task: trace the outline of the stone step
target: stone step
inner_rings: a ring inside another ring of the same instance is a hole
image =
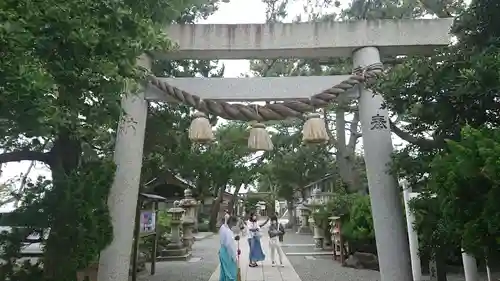
[[[188,261],[191,257],[191,253],[187,253],[183,255],[173,256],[161,256],[157,257],[156,261],[158,262],[169,261]]]
[[[178,256],[183,256],[187,254],[188,252],[187,248],[182,248],[178,249],[165,249],[159,252],[159,257],[163,257]]]

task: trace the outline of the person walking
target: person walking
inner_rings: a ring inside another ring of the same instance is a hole
[[[257,267],[257,262],[265,260],[265,255],[262,249],[260,239],[262,236],[260,226],[257,221],[257,216],[251,212],[249,220],[247,223],[248,236],[249,252],[249,261],[250,259],[249,267]]]
[[[233,237],[233,233],[231,229],[236,223],[236,218],[229,216],[231,217],[225,217],[219,231],[220,239],[219,261],[220,263],[220,276],[219,281],[237,281],[238,272],[237,255],[239,255],[239,248],[237,251],[235,240],[239,240],[239,236]]]
[[[270,238],[269,243],[271,260],[272,262],[272,267],[277,265],[275,257],[277,253],[279,260],[279,266],[283,267],[283,258],[284,254],[280,244],[283,240],[284,233],[285,233],[283,225],[279,223],[277,218],[274,214],[270,219],[270,224],[268,232]]]

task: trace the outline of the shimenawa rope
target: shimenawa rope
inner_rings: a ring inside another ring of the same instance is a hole
[[[298,99],[265,105],[230,103],[217,100],[212,100],[202,99],[183,90],[172,86],[165,82],[163,82],[155,77],[151,77],[150,83],[175,100],[190,106],[204,113],[215,115],[229,120],[256,121],[260,122],[274,120],[282,120],[291,117],[300,117],[305,113],[311,112],[316,108],[323,108],[334,102],[339,95],[362,83],[369,84],[383,74],[383,66],[380,62],[363,68],[358,68],[353,71],[353,75],[348,79],[323,91],[312,96],[308,99]]]

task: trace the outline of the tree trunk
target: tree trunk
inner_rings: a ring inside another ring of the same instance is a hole
[[[270,217],[274,215],[278,216],[277,215],[276,210],[276,200],[272,199],[271,201],[266,208],[268,208],[268,216]]]
[[[47,278],[56,280],[72,280],[76,275],[77,267],[76,269],[74,257],[72,259],[72,247],[68,247],[64,245],[67,240],[72,238],[66,237],[64,230],[68,227],[67,213],[63,210],[52,210],[44,210],[49,212],[50,233],[46,243],[46,247],[44,253],[44,274]],[[78,167],[81,154],[81,145],[79,141],[72,138],[69,132],[62,133],[58,136],[50,153],[50,165],[52,176],[53,190],[64,190],[71,187],[65,185],[66,178],[72,174]],[[60,205],[61,200],[65,200],[61,192],[59,193],[51,193],[52,199],[52,207]]]
[[[436,257],[435,255],[436,261],[437,277],[437,281],[447,281],[446,262],[446,257],[447,255],[441,250],[443,249],[438,249],[436,252]]]
[[[235,190],[232,195],[231,199],[228,205],[228,209],[231,214],[235,214],[235,212],[234,207],[236,202],[239,198],[238,197],[239,192],[241,188],[242,186],[243,188],[243,184],[239,185],[238,184]]]
[[[225,189],[225,187],[219,187],[219,190],[218,195],[213,205],[212,206],[210,218],[209,223],[209,227],[210,231],[215,232],[217,231],[217,221],[218,215],[220,211],[220,207],[223,200],[223,196]]]
[[[355,150],[356,142],[359,137],[357,133],[357,129],[359,121],[359,113],[356,112],[350,126],[350,134],[349,143],[346,143],[346,139],[345,132],[346,128],[345,113],[341,103],[336,112],[336,133],[337,141],[336,145],[337,151],[337,161],[341,179],[348,187],[348,192],[356,192],[360,190],[360,186],[359,173],[357,172],[355,160]]]
[[[295,218],[294,213],[295,213],[293,209],[294,209],[294,205],[292,200],[287,200],[287,204],[288,218],[287,228],[293,228],[295,225]]]

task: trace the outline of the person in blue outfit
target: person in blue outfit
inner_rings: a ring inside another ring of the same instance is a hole
[[[265,260],[265,255],[262,249],[260,240],[262,236],[261,230],[261,226],[258,224],[256,215],[251,212],[249,220],[247,223],[248,236],[249,250],[249,261],[250,259],[249,267],[257,267],[257,262]]]
[[[231,229],[236,223],[236,218],[229,216],[224,216],[224,222],[221,226],[219,231],[220,239],[219,262],[220,260],[220,276],[219,281],[236,281],[237,279],[238,266],[237,261],[237,252],[235,240],[239,240],[238,236],[234,237],[233,233]]]

